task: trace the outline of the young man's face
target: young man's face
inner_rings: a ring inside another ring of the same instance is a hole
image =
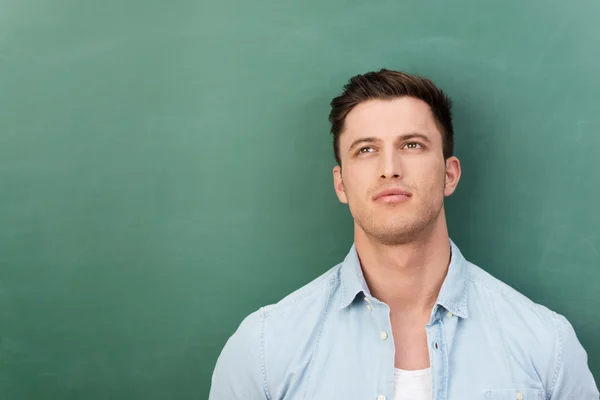
[[[389,100],[369,100],[358,105],[346,116],[344,132],[340,135],[339,150],[342,167],[337,166],[333,169],[335,190],[340,201],[348,204],[357,229],[381,243],[392,245],[409,242],[433,226],[438,219],[444,216],[442,212],[444,197],[453,193],[460,177],[460,164],[454,156],[444,161],[441,135],[429,106],[423,101],[408,96]],[[376,197],[387,188],[404,192],[388,196]]]

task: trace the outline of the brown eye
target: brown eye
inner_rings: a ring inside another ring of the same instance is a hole
[[[422,145],[420,143],[416,142],[410,142],[405,145],[405,146],[410,149],[418,149],[422,147]]]
[[[361,154],[369,152],[367,151],[363,151],[365,150],[374,149],[371,147],[363,147],[358,150],[358,154]]]

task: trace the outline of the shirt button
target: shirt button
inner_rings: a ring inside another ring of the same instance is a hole
[[[517,392],[516,395],[516,399],[519,400],[523,400],[523,396],[521,392]]]
[[[372,307],[368,304],[367,305],[367,309],[370,311],[372,311]]]
[[[448,312],[447,315],[448,318],[451,318],[453,316],[452,312]]]
[[[377,399],[380,400],[386,400],[386,396],[384,395],[379,395]]]
[[[386,340],[388,338],[388,334],[386,332],[382,331],[381,333],[380,331],[380,335],[381,339]]]

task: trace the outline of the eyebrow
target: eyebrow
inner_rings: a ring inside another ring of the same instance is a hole
[[[395,142],[400,142],[412,139],[420,139],[430,144],[431,140],[425,135],[421,133],[413,132],[415,133],[410,133],[402,135],[396,137]],[[381,140],[376,137],[365,137],[363,138],[359,138],[352,142],[351,146],[349,148],[349,152],[353,150],[357,145],[364,143],[373,143]]]

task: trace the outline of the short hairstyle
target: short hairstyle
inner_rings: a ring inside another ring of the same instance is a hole
[[[331,110],[329,116],[334,152],[337,163],[341,166],[341,161],[339,151],[339,138],[343,130],[346,117],[353,108],[362,102],[373,99],[389,100],[406,96],[420,99],[429,105],[437,125],[442,134],[443,155],[446,160],[453,155],[454,145],[451,109],[452,105],[450,98],[429,79],[403,72],[385,69],[374,72],[370,72],[352,77],[344,87],[342,94],[334,98],[331,102]]]

